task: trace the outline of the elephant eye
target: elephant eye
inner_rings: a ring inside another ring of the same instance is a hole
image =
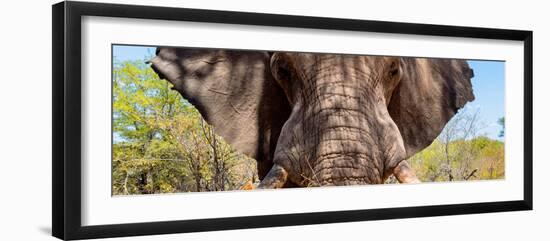
[[[290,79],[291,73],[287,66],[286,65],[282,65],[277,67],[277,73],[280,79],[284,79],[286,80]]]
[[[392,62],[389,68],[388,77],[391,78],[395,78],[399,73],[399,64],[396,62]]]
[[[397,75],[398,73],[398,69],[393,69],[392,71],[391,69],[389,73],[390,77],[393,77]]]

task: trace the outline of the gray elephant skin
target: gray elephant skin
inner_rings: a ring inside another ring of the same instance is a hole
[[[369,184],[381,184],[392,174],[402,183],[417,183],[418,179],[406,160],[432,143],[450,119],[468,102],[474,99],[471,81],[473,73],[465,60],[447,59],[310,53],[159,47],[150,65],[160,77],[169,81],[180,94],[198,109],[205,120],[235,149],[258,160],[258,175],[261,180],[258,188],[271,188]]]

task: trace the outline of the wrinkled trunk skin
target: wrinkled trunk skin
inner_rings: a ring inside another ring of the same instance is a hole
[[[404,154],[403,144],[397,128],[388,113],[382,87],[365,64],[356,64],[357,58],[335,57],[316,62],[314,70],[298,83],[294,83],[291,93],[287,93],[293,108],[290,118],[284,126],[276,149],[274,162],[288,170],[288,180],[299,186],[353,185],[360,184],[376,184],[383,183],[384,179]],[[347,69],[341,66],[352,66]]]

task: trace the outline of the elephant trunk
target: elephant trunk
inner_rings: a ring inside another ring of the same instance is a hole
[[[311,86],[309,94],[306,90],[301,98],[297,100],[291,119],[286,125],[275,156],[275,162],[288,169],[293,169],[289,174],[289,178],[300,186],[354,185],[359,184],[376,184],[383,183],[385,177],[392,173],[394,167],[401,161],[405,154],[402,140],[397,127],[393,122],[387,111],[382,94],[376,96],[376,90],[363,85],[349,85],[357,81],[346,80]],[[285,138],[293,135],[295,138]]]
[[[333,185],[379,184],[383,182],[386,175],[395,164],[404,154],[403,146],[397,129],[388,114],[384,113],[385,107],[372,102],[377,100],[370,100],[355,105],[332,107],[326,109],[331,110],[329,115],[320,115],[313,118],[319,120],[315,136],[310,136],[311,140],[313,157],[311,163],[313,167],[310,174],[312,178],[311,183],[319,186]],[[337,98],[332,97],[334,102],[338,103]],[[373,108],[364,108],[369,106]]]

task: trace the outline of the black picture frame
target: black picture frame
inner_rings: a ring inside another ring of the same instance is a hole
[[[330,223],[450,215],[527,210],[532,210],[533,191],[532,186],[532,129],[533,105],[532,88],[533,58],[532,31],[528,31],[482,28],[406,23],[298,16],[160,7],[82,2],[61,2],[52,6],[53,37],[52,41],[53,85],[53,137],[52,227],[53,236],[63,239],[81,239],[190,232]],[[151,222],[123,224],[88,226],[81,226],[81,142],[82,138],[81,129],[81,16],[97,16],[144,19],[150,19],[271,26],[335,30],[365,31],[369,32],[458,37],[523,41],[524,47],[524,188],[523,199],[510,201],[379,209],[272,215],[175,221]]]

